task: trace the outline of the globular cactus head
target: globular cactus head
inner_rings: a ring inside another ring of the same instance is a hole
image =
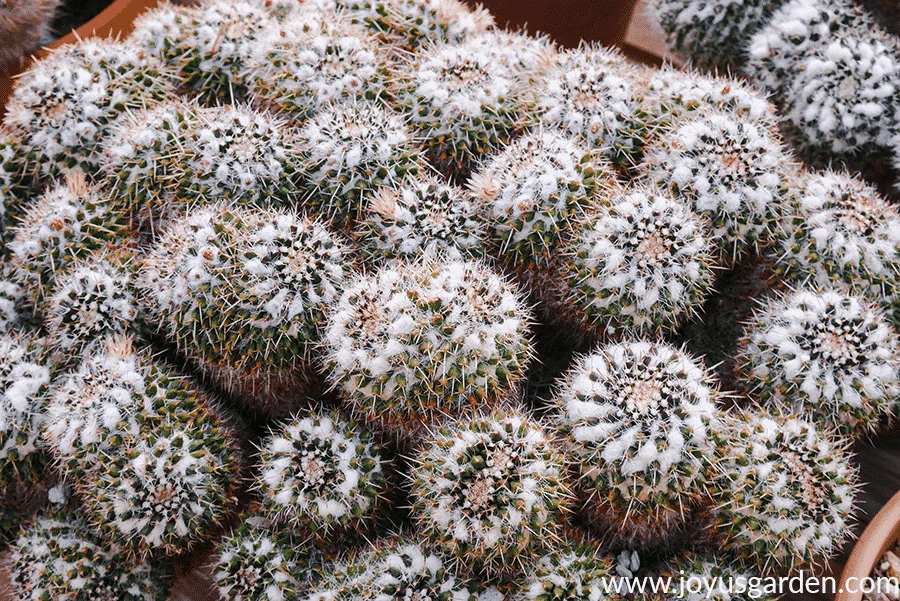
[[[857,471],[850,461],[848,441],[793,414],[771,414],[749,411],[730,420],[722,432],[725,443],[723,459],[719,466],[718,486],[713,489],[719,503],[716,515],[717,532],[727,550],[745,565],[766,575],[817,564],[837,552],[851,535],[857,488]]]
[[[774,132],[761,124],[748,122],[726,114],[706,114],[673,124],[672,128],[664,128],[648,144],[639,170],[642,180],[668,190],[674,195],[687,201],[694,210],[707,216],[712,223],[713,238],[718,240],[722,259],[735,259],[749,248],[763,245],[775,218],[781,212],[786,190],[786,169],[791,164]]]
[[[601,335],[643,335],[655,337],[672,331],[698,310],[711,291],[716,256],[707,220],[693,212],[683,201],[658,188],[638,185],[627,189],[616,187],[605,195],[606,205],[581,217],[572,228],[569,239],[560,251],[562,258],[557,268],[565,304],[571,305],[575,326],[585,329],[589,338]],[[549,294],[561,293],[551,288]],[[541,289],[539,295],[548,291]]]
[[[381,187],[369,203],[366,212],[356,227],[355,238],[363,253],[367,263],[378,265],[400,260],[415,260],[424,254],[441,255],[454,260],[483,258],[486,252],[487,236],[485,221],[482,216],[480,204],[472,201],[464,189],[445,182],[439,177],[428,173]]]
[[[350,101],[336,105],[320,112],[302,127],[298,141],[302,170],[308,182],[305,203],[312,211],[345,226],[359,220],[379,187],[402,182],[407,176],[414,176],[424,169],[421,153],[412,133],[401,117],[376,103]]]
[[[346,246],[322,224],[286,210],[242,208],[219,204],[189,212],[186,218],[168,228],[143,260],[138,285],[146,302],[148,315],[166,337],[218,384],[239,397],[251,410],[269,414],[286,415],[303,403],[309,393],[309,365],[326,317],[326,307],[338,298],[351,273]]]
[[[42,516],[22,530],[13,546],[10,569],[12,587],[20,600],[27,601],[39,601],[47,599],[64,599],[72,601],[157,601],[166,597],[175,574],[165,561],[134,562],[118,549],[99,537],[75,511],[60,511]]]
[[[441,42],[460,43],[472,36],[490,29],[494,23],[492,15],[480,5],[471,8],[459,0],[334,0],[337,7],[349,15],[352,20],[365,26],[368,30],[382,38],[384,42],[411,50],[423,45],[427,46]]]
[[[559,526],[569,498],[562,456],[539,424],[516,410],[496,410],[487,414],[453,422],[435,431],[424,448],[417,455],[411,477],[414,516],[422,534],[431,541],[457,572],[480,572],[490,577],[515,575],[558,540]]]
[[[493,51],[480,42],[457,45],[443,44],[415,54],[400,69],[394,86],[395,106],[406,118],[418,136],[422,136],[428,159],[442,174],[462,180],[471,172],[476,161],[500,149],[516,131],[520,117],[518,103],[521,95],[515,72],[504,66]]]
[[[524,30],[513,30],[494,28],[467,38],[466,45],[471,48],[477,48],[490,54],[496,64],[504,69],[520,85],[527,85],[534,82],[540,67],[555,58],[557,51],[556,43],[549,37],[543,34],[532,34]]]
[[[307,10],[288,17],[279,26],[263,35],[249,63],[248,86],[257,103],[269,106],[297,121],[305,120],[334,103],[345,101],[363,101],[382,102],[386,100],[386,90],[392,70],[385,54],[375,39],[359,26],[349,22],[345,16],[334,12]]]
[[[804,289],[770,301],[755,315],[743,338],[739,361],[754,399],[778,407],[788,407],[823,427],[833,427],[845,434],[859,435],[873,432],[893,415],[900,390],[900,338],[885,316],[872,302],[838,288],[818,291]]]
[[[611,601],[618,597],[614,589],[606,589],[616,576],[616,561],[610,556],[602,553],[597,545],[580,536],[574,534],[565,538],[558,547],[547,551],[539,557],[533,569],[528,572],[520,591],[513,596],[514,601],[579,601],[585,599],[600,601]]]
[[[615,187],[615,172],[599,152],[590,150],[582,140],[551,130],[541,130],[526,134],[486,161],[468,182],[468,189],[487,217],[491,244],[515,270],[545,268],[567,238],[577,220],[600,205],[602,196]]]
[[[704,502],[707,487],[713,478],[714,456],[723,419],[715,404],[719,394],[716,382],[699,361],[679,349],[663,343],[633,342],[605,346],[577,360],[572,368],[566,372],[555,395],[555,430],[565,449],[570,468],[577,474],[578,490],[587,511],[616,544],[631,548],[657,547],[680,528],[690,510]]]
[[[39,46],[48,43],[52,38],[51,26],[62,0],[3,0],[0,4],[0,39],[5,40],[0,52],[0,68],[14,64]]]
[[[13,237],[9,244],[9,277],[24,290],[30,304],[36,310],[50,297],[57,277],[76,260],[84,258],[92,253],[127,246],[134,233],[127,213],[108,199],[107,193],[96,186],[90,186],[83,172],[72,172],[66,176],[65,180],[49,190],[32,204],[13,233]]]
[[[22,150],[37,162],[40,173],[56,177],[77,168],[89,173],[97,173],[103,160],[102,143],[118,119],[125,114],[174,97],[174,77],[163,63],[141,50],[122,42],[89,38],[62,47],[49,56],[34,63],[30,69],[18,79],[8,104],[4,124],[21,137]]]
[[[688,601],[760,601],[774,601],[774,597],[760,594],[761,584],[754,585],[755,581],[763,582],[754,571],[739,565],[726,554],[688,552],[680,554],[666,563],[661,574],[663,578],[672,578],[675,585],[664,598],[672,600],[677,599],[684,599]]]
[[[445,417],[471,414],[485,403],[501,397],[522,378],[530,358],[529,315],[519,294],[505,279],[480,262],[445,260],[439,257],[385,267],[348,285],[333,307],[324,337],[330,379],[357,418],[400,439],[413,440]]]
[[[272,431],[261,447],[259,475],[254,485],[261,499],[261,511],[275,520],[286,523],[296,531],[320,539],[341,531],[361,529],[373,522],[380,495],[385,492],[385,468],[380,449],[373,441],[372,436],[336,412],[314,411],[305,416],[297,416],[279,429]]]
[[[633,69],[617,51],[594,45],[583,45],[548,57],[538,65],[535,81],[523,92],[522,115],[527,125],[533,128],[555,128],[581,140],[592,149],[601,149],[616,165],[629,165],[642,146],[648,124],[633,79]]]
[[[257,3],[241,0],[219,0],[200,4],[196,7],[177,6],[167,3],[143,13],[134,21],[134,30],[129,39],[131,44],[165,61],[178,72],[183,86],[188,92],[206,103],[228,103],[245,98],[247,89],[244,78],[254,49],[264,33],[276,27],[274,19]]]

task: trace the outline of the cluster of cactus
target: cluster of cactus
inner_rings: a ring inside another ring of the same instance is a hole
[[[125,41],[82,40],[41,60],[17,82],[0,135],[0,228],[0,515],[16,515],[18,487],[63,477],[75,490],[66,507],[26,525],[14,551],[12,582],[23,599],[161,599],[171,579],[170,558],[216,549],[204,566],[226,600],[405,601],[564,601],[613,599],[608,579],[638,572],[637,548],[662,561],[648,570],[695,575],[781,573],[825,559],[849,536],[857,484],[849,441],[875,432],[895,415],[900,375],[900,225],[896,211],[876,190],[846,172],[804,170],[784,147],[772,104],[743,81],[671,68],[651,69],[595,44],[562,51],[545,38],[497,28],[487,11],[452,0],[207,0],[191,7],[165,3],[141,16]],[[736,54],[764,37],[771,48],[784,49],[770,21],[777,10],[824,6],[795,16],[842,50],[832,57],[810,38],[789,40],[807,70],[772,55],[756,57],[770,81],[804,78],[805,107],[791,105],[789,85],[777,91],[797,130],[816,124],[819,146],[888,144],[889,128],[874,135],[867,124],[894,75],[875,81],[869,104],[822,107],[849,76],[873,79],[853,61],[890,72],[891,45],[880,32],[866,40],[841,32],[863,13],[841,14],[838,1],[668,0],[655,3],[682,50],[707,53],[697,64]],[[704,366],[690,328],[721,309],[730,270],[748,263],[770,267],[780,291],[763,300],[730,351],[738,366]],[[712,369],[739,380],[748,410],[731,407]]]

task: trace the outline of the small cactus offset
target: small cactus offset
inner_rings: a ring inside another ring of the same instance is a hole
[[[0,49],[0,68],[13,64],[26,56],[29,52],[46,43],[51,39],[51,28],[52,22],[63,0],[3,0],[0,4],[0,38],[5,42]]]
[[[345,399],[355,417],[402,440],[417,439],[446,416],[470,415],[483,405],[502,397],[522,378],[532,353],[528,330],[529,315],[518,293],[507,281],[480,262],[426,258],[418,262],[385,267],[348,285],[334,306],[324,336],[330,381]]]
[[[665,543],[697,506],[705,502],[707,485],[713,479],[713,460],[723,419],[715,404],[719,394],[716,382],[698,361],[684,352],[666,344],[636,342],[606,346],[578,360],[564,376],[555,397],[555,428],[566,450],[571,469],[578,474],[579,491],[588,512],[616,544],[631,548],[653,547]]]
[[[37,161],[41,174],[56,176],[77,169],[90,173],[98,172],[102,159],[102,143],[120,117],[129,111],[138,110],[174,97],[174,77],[164,64],[144,52],[124,43],[107,40],[87,39],[62,47],[46,58],[40,60],[18,79],[8,104],[4,124],[21,137],[23,150]]]
[[[138,281],[150,317],[159,330],[221,387],[238,396],[251,410],[267,414],[286,415],[303,403],[308,395],[312,353],[326,318],[326,307],[338,298],[351,273],[345,245],[321,224],[286,210],[235,208],[220,204],[190,212],[187,218],[167,229],[144,259]]]
[[[23,530],[13,545],[10,567],[12,588],[22,601],[66,600],[71,601],[158,601],[167,597],[174,575],[164,561],[133,562],[115,547],[110,547],[94,533],[81,517],[72,511],[62,511],[55,514],[44,515]]]
[[[515,410],[496,410],[486,414],[454,422],[436,431],[416,458],[412,474],[413,511],[421,532],[433,542],[457,572],[479,572],[489,577],[515,577],[544,552],[552,548],[559,538],[562,515],[566,509],[569,495],[563,467],[563,459],[539,424]]]
[[[453,260],[483,258],[486,252],[487,228],[481,213],[482,207],[471,199],[465,190],[443,181],[440,177],[430,174],[422,174],[379,189],[370,202],[366,211],[356,228],[355,238],[368,264],[378,265],[399,260],[414,260],[423,255],[442,255]]]
[[[307,416],[294,418],[278,431],[273,431],[261,447],[259,475],[254,485],[261,499],[261,512],[280,522],[285,522],[298,532],[318,538],[323,538],[343,530],[360,529],[372,523],[380,495],[385,492],[385,470],[380,448],[372,441],[372,436],[336,412],[314,411]]]
[[[754,399],[776,406],[786,406],[823,427],[840,429],[844,434],[859,435],[874,432],[894,415],[900,387],[900,338],[882,312],[866,299],[837,290],[800,290],[784,298],[771,301],[758,312],[745,335],[739,361]]]
[[[541,555],[534,568],[528,575],[520,592],[513,597],[517,601],[580,601],[586,599],[601,601],[611,601],[617,597],[616,591],[607,588],[616,576],[615,563],[613,558],[602,553],[597,545],[575,536],[565,538],[559,546]]]
[[[714,491],[720,504],[716,516],[717,532],[727,550],[735,555],[744,565],[765,575],[797,567],[815,565],[833,555],[850,536],[857,486],[857,471],[851,463],[846,440],[835,437],[829,429],[820,429],[794,414],[772,415],[749,411],[730,420],[722,434],[725,441],[723,460],[719,467],[719,485]]]

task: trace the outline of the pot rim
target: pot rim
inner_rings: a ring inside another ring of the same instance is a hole
[[[880,510],[866,528],[854,546],[841,574],[839,588],[833,601],[862,601],[863,592],[848,593],[846,584],[851,577],[856,579],[854,588],[858,588],[861,580],[869,577],[878,562],[884,554],[888,550],[900,539],[900,492],[896,492]]]

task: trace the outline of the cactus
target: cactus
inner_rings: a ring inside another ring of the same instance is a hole
[[[467,38],[466,46],[491,55],[494,62],[503,69],[520,85],[533,84],[542,65],[552,62],[557,55],[556,43],[544,34],[530,35],[526,30],[511,30],[494,28]]]
[[[165,61],[178,71],[184,87],[204,103],[226,103],[242,100],[246,94],[246,70],[255,47],[262,36],[278,25],[263,8],[243,0],[217,0],[194,7],[181,7],[166,3],[139,16],[134,23],[134,30],[129,39],[132,44]]]
[[[570,468],[577,474],[581,497],[588,512],[616,543],[633,549],[658,546],[679,529],[691,510],[705,502],[706,489],[713,477],[713,456],[717,448],[722,417],[715,404],[719,396],[717,383],[699,362],[684,352],[664,343],[634,342],[605,346],[579,359],[564,376],[555,396],[555,429],[562,442]]]
[[[770,301],[755,316],[745,335],[739,360],[754,399],[777,406],[786,406],[822,427],[834,427],[849,436],[873,432],[893,414],[900,389],[900,339],[882,312],[866,299],[837,290],[800,290],[784,298]]]
[[[681,201],[656,188],[639,186],[626,189],[617,188],[607,195],[609,205],[582,217],[571,230],[570,239],[560,251],[558,276],[561,280],[564,302],[573,308],[561,315],[572,313],[576,326],[595,336],[599,334],[619,335],[638,334],[656,336],[672,331],[687,318],[696,313],[711,291],[715,255],[706,220],[695,214]],[[539,296],[548,292],[543,288],[538,291]],[[549,294],[560,294],[551,288]]]
[[[345,16],[330,12],[303,11],[284,20],[281,26],[263,35],[249,63],[248,87],[258,102],[268,105],[298,121],[312,117],[324,108],[340,101],[384,101],[391,68],[377,41],[360,27],[347,22]]]
[[[330,382],[340,391],[355,417],[402,440],[416,439],[445,416],[460,416],[472,413],[482,404],[500,397],[522,378],[532,351],[528,333],[529,315],[518,293],[501,277],[479,262],[426,258],[420,261],[385,267],[348,285],[333,307],[324,336]]]
[[[51,189],[29,207],[21,222],[13,231],[13,237],[9,245],[9,278],[24,290],[29,303],[36,311],[51,295],[57,276],[70,266],[74,260],[87,257],[90,253],[127,246],[134,234],[127,214],[110,201],[106,192],[95,186],[89,185],[83,173],[73,172],[66,176],[65,181]]]
[[[725,447],[717,486],[712,489],[720,505],[716,517],[717,531],[726,550],[734,554],[744,566],[754,568],[764,575],[817,564],[837,552],[851,535],[857,485],[857,471],[850,461],[848,442],[792,414],[770,415],[749,411],[730,420],[723,432]]]
[[[36,160],[40,174],[55,176],[79,169],[89,173],[97,173],[102,162],[102,144],[116,122],[124,114],[174,97],[174,78],[163,63],[141,51],[123,43],[108,40],[86,39],[62,47],[46,58],[39,60],[18,79],[8,104],[4,124],[21,138],[21,151]]]
[[[643,180],[656,184],[690,203],[695,210],[709,217],[712,223],[713,238],[718,240],[722,259],[736,259],[750,247],[759,247],[765,243],[774,218],[781,213],[786,191],[786,174],[790,166],[789,159],[772,131],[761,125],[747,122],[725,114],[708,114],[678,123],[657,135],[647,146],[639,171]]]
[[[27,329],[33,325],[33,311],[29,309],[25,292],[22,287],[15,283],[5,276],[0,276],[0,335],[4,335],[10,332]]]
[[[408,176],[416,176],[423,167],[421,154],[413,139],[412,133],[399,116],[377,104],[365,102],[346,102],[324,110],[310,120],[301,130],[298,145],[302,156],[301,165],[309,184],[305,203],[314,211],[345,226],[360,218],[379,186],[402,182]]]
[[[615,562],[610,556],[602,554],[597,546],[576,535],[563,541],[559,548],[550,550],[541,556],[533,569],[526,577],[519,593],[513,596],[514,601],[580,601],[585,599],[609,601],[618,597],[615,592],[606,588],[616,577]]]
[[[380,448],[374,444],[371,435],[346,420],[337,412],[314,411],[307,416],[295,418],[277,431],[273,431],[261,447],[259,474],[255,486],[262,501],[262,511],[277,520],[286,522],[294,529],[318,538],[327,537],[335,531],[358,529],[373,521],[378,500],[385,487],[385,477]]]
[[[483,44],[476,42],[458,45],[442,44],[415,54],[400,70],[394,87],[395,105],[404,115],[418,135],[423,138],[429,160],[442,173],[462,180],[471,172],[475,162],[505,145],[517,128],[520,117],[518,104],[521,94],[516,83],[517,76],[497,59],[496,52],[486,49]]]
[[[0,4],[0,39],[4,39],[4,43],[0,50],[0,68],[12,65],[24,57],[31,51],[51,40],[51,25],[63,0],[3,0]]]
[[[414,516],[421,532],[434,543],[456,572],[479,571],[490,577],[515,575],[558,540],[560,518],[567,506],[568,492],[564,476],[563,459],[539,424],[512,410],[496,410],[488,414],[454,422],[437,430],[416,458],[411,477]]]
[[[9,227],[16,225],[23,215],[26,205],[40,192],[33,162],[24,151],[21,136],[14,133],[4,126],[0,124],[0,239],[7,239]]]
[[[470,179],[468,187],[486,215],[491,242],[504,259],[519,271],[545,268],[570,234],[575,221],[598,206],[606,194],[616,187],[615,173],[599,152],[589,150],[580,140],[551,131],[537,131],[523,136],[486,162]]]
[[[157,601],[166,597],[174,575],[165,562],[157,561],[133,563],[119,549],[109,546],[94,533],[81,517],[73,512],[61,512],[42,516],[24,529],[16,541],[12,552],[10,570],[13,590],[22,601],[40,601],[48,599],[74,601]]]
[[[472,202],[465,190],[444,182],[430,173],[379,188],[356,228],[355,238],[367,262],[376,265],[398,260],[413,260],[425,254],[436,255],[441,253],[451,260],[476,259],[484,257],[487,240],[486,226],[478,203]]]
[[[744,569],[726,556],[711,553],[703,554],[690,552],[681,554],[667,562],[662,573],[663,578],[671,577],[678,588],[670,590],[664,599],[682,599],[688,601],[757,601],[761,599],[765,601],[774,601],[774,597],[760,592],[761,588],[761,581],[755,572]]]
[[[305,401],[309,391],[309,365],[325,319],[326,306],[337,299],[350,273],[346,246],[321,224],[285,210],[240,208],[220,204],[188,213],[187,218],[167,229],[144,259],[138,283],[146,304],[149,318],[168,339],[220,386],[239,397],[252,411],[285,416]]]
[[[642,147],[648,123],[641,109],[641,104],[635,84],[633,70],[619,52],[595,45],[583,45],[578,48],[559,53],[539,66],[535,81],[523,95],[522,112],[524,120],[530,128],[557,128],[568,134],[581,139],[591,148],[600,148],[617,165],[629,164]]]

